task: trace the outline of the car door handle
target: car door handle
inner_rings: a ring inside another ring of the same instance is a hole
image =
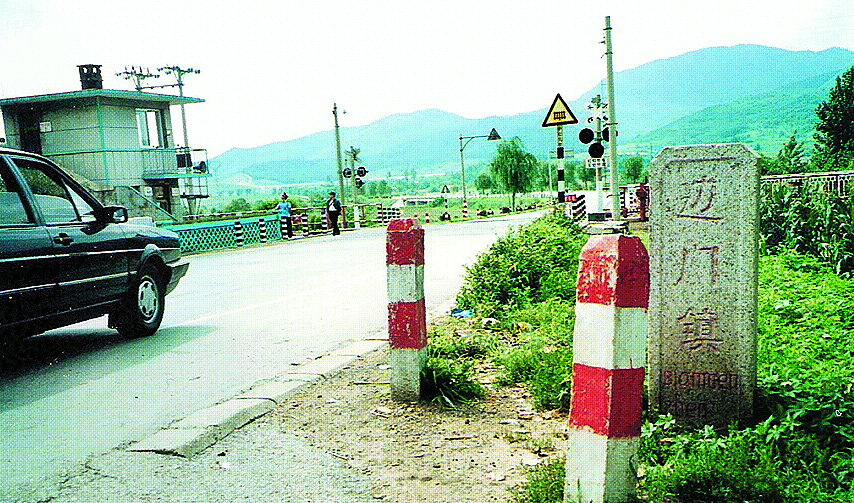
[[[71,244],[74,240],[68,234],[64,233],[59,233],[54,239],[55,243],[63,246],[67,246]]]

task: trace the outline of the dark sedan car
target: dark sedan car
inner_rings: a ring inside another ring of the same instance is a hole
[[[109,325],[128,338],[153,334],[159,327],[163,316],[165,295],[172,291],[186,272],[188,264],[181,256],[178,236],[173,232],[157,228],[145,219],[128,220],[128,212],[124,207],[104,206],[55,164],[41,156],[0,147],[0,341],[7,342],[62,326],[109,314]]]

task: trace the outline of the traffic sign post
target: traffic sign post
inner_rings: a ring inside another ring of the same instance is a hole
[[[542,127],[556,127],[557,133],[558,184],[558,203],[565,203],[565,186],[564,155],[565,151],[563,130],[562,126],[572,124],[577,124],[578,120],[568,106],[558,92],[542,124]]]

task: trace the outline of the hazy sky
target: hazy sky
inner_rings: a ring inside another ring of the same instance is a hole
[[[205,1],[175,0],[0,0],[0,99],[79,90],[77,64],[102,64],[105,88],[133,90],[131,82],[114,75],[129,64],[154,68],[171,65],[201,69],[201,74],[186,76],[185,95],[206,99],[206,103],[187,106],[190,144],[216,155],[232,147],[251,147],[331,129],[333,101],[349,113],[340,116],[341,126],[363,125],[390,114],[437,108],[471,118],[527,112],[549,106],[557,91],[571,101],[601,81],[605,71],[603,31],[606,14],[611,16],[615,71],[702,48],[750,43],[796,50],[822,50],[833,46],[854,50],[854,0],[675,0],[560,0],[437,0],[423,1],[347,0]],[[180,113],[173,111],[176,137],[181,144]],[[170,76],[146,82],[170,83]]]

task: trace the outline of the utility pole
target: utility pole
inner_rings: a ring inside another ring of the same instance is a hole
[[[159,78],[159,74],[152,74],[148,68],[144,70],[140,67],[131,66],[129,70],[126,66],[124,71],[116,73],[116,76],[121,76],[127,80],[131,80],[134,82],[134,86],[137,92],[141,92],[146,86],[142,85],[144,80],[148,78]],[[152,87],[154,86],[147,86]]]
[[[616,118],[614,92],[611,31],[610,16],[605,16],[605,35],[607,74],[608,112],[609,145],[610,149],[611,171],[611,176],[612,216],[612,220],[616,221],[621,218],[621,210],[618,174],[617,139],[617,122]]]
[[[179,89],[179,95],[183,98],[183,75],[188,74],[199,74],[201,71],[191,68],[183,69],[175,65],[169,66],[158,68],[158,71],[162,71],[168,74],[174,75],[177,83],[175,84]],[[180,106],[182,119],[183,131],[184,147],[189,148],[190,145],[187,134],[187,124],[185,110],[185,105],[182,100]]]
[[[343,205],[344,199],[344,191],[343,170],[340,138],[337,108],[337,103],[333,103],[333,108],[334,122],[335,132],[337,165],[339,195]]]

